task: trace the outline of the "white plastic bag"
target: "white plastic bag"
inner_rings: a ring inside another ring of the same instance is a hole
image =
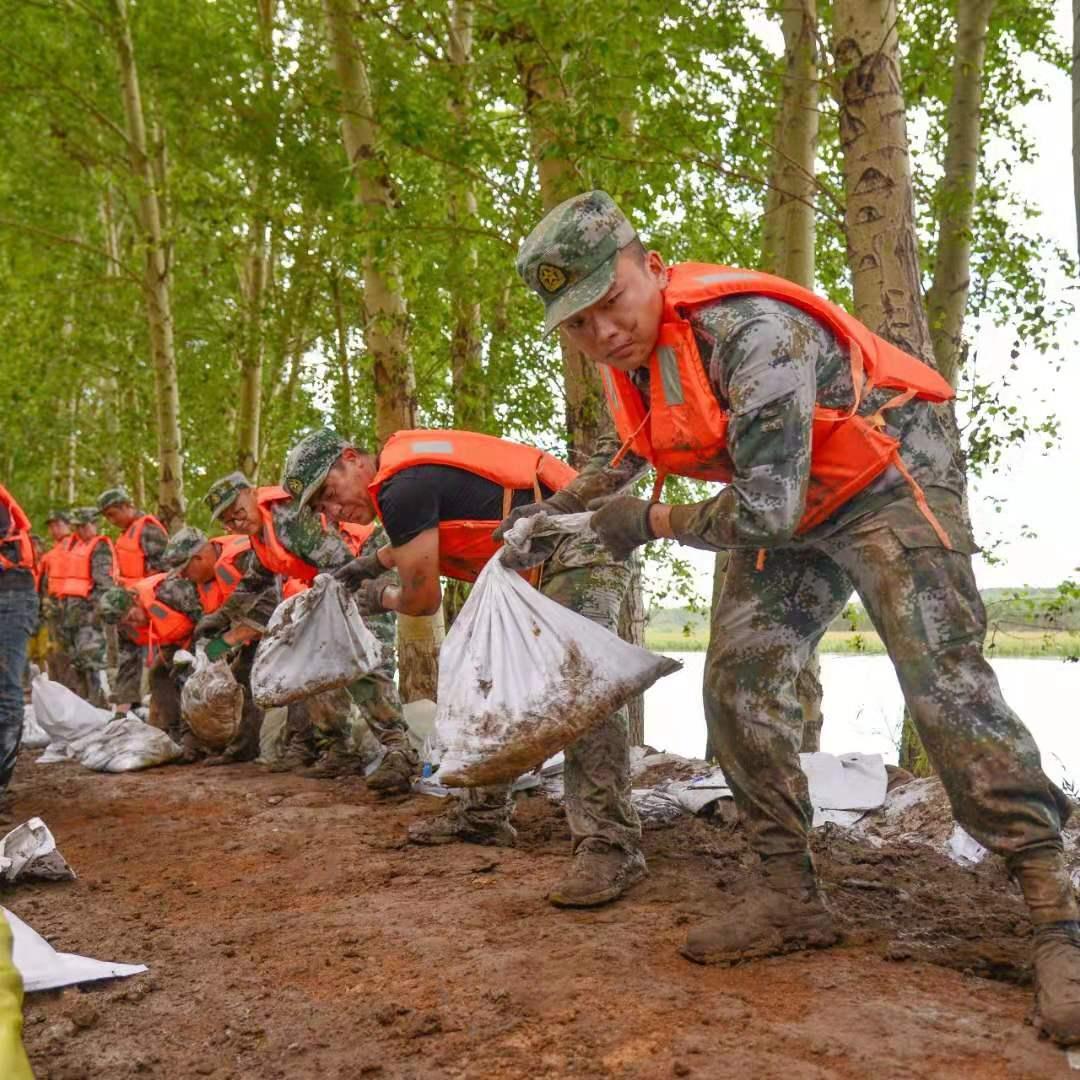
[[[97,771],[115,773],[144,769],[174,761],[182,755],[182,749],[163,731],[145,723],[131,712],[115,717],[103,728],[93,730],[68,744],[68,750],[84,767]]]
[[[323,691],[346,686],[377,668],[381,660],[381,647],[360,616],[353,599],[340,583],[330,575],[318,575],[309,589],[290,598],[277,607],[260,642],[252,669],[251,686],[255,703],[264,708],[291,703]]]
[[[21,746],[28,749],[38,749],[43,748],[49,744],[50,738],[47,732],[39,725],[33,704],[24,706],[24,716]]]
[[[224,750],[239,729],[243,707],[243,690],[237,681],[226,657],[211,662],[205,654],[205,644],[201,642],[197,645],[193,671],[184,684],[181,694],[181,712],[196,738],[211,750]]]
[[[484,567],[445,641],[440,654],[436,727],[443,752],[436,780],[449,786],[476,786],[511,781],[570,744],[660,677],[679,669],[680,663],[620,640],[617,635],[548,598],[494,558]]]
[[[38,760],[40,764],[66,760],[72,756],[68,751],[68,744],[91,731],[101,728],[112,718],[112,711],[97,708],[63,685],[48,679],[45,674],[39,674],[32,682],[32,703],[37,722],[49,738],[49,744],[44,754]]]

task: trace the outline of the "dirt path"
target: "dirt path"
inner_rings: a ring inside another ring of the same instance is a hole
[[[540,797],[519,801],[520,847],[506,851],[460,846],[418,850],[402,843],[407,822],[439,807],[433,798],[374,801],[357,782],[323,782],[270,774],[253,765],[222,769],[174,767],[110,777],[65,764],[36,767],[24,753],[16,777],[16,815],[44,817],[80,878],[76,883],[20,886],[1,899],[61,950],[151,965],[150,974],[89,990],[35,995],[27,1001],[27,1044],[39,1080],[120,1078],[439,1078],[810,1078],[1069,1077],[1066,1057],[1026,1026],[1025,922],[1018,901],[995,867],[966,872],[920,848],[855,846],[835,832],[819,838],[819,859],[847,933],[840,948],[722,970],[691,966],[676,952],[689,923],[723,907],[723,884],[737,880],[747,855],[738,831],[691,819],[645,835],[652,877],[621,903],[592,913],[556,912],[542,897],[564,868],[568,839],[560,813]]]

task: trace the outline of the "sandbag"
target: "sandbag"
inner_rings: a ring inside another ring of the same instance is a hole
[[[163,731],[145,723],[131,712],[114,717],[104,728],[93,730],[68,744],[68,750],[83,766],[96,771],[115,773],[145,769],[173,761],[182,756],[182,749]]]
[[[251,676],[251,687],[255,702],[262,708],[286,704],[350,684],[378,667],[381,659],[381,647],[360,616],[353,599],[338,580],[329,575],[318,575],[309,589],[290,598],[277,607],[257,650]]]
[[[35,712],[34,705],[25,705],[21,744],[24,748],[31,749],[43,748],[49,744],[50,738],[47,732],[40,726]]]
[[[439,658],[436,729],[443,756],[434,780],[448,786],[476,786],[512,781],[571,743],[662,676],[679,669],[680,663],[623,641],[617,635],[543,595],[494,557],[483,569],[444,642]]]
[[[31,688],[32,703],[36,720],[49,739],[45,753],[38,759],[39,764],[66,760],[72,756],[68,751],[68,744],[82,736],[107,724],[113,715],[111,711],[97,708],[63,685],[50,679],[44,674],[40,674],[33,680]]]
[[[193,669],[181,692],[181,712],[195,737],[205,746],[213,750],[223,750],[232,741],[240,727],[243,705],[243,690],[236,679],[225,656],[213,661],[207,659],[204,642],[197,645]]]

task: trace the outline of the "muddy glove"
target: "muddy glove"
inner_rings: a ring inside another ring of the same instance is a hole
[[[214,661],[226,655],[235,647],[226,642],[224,638],[219,636],[214,638],[206,644],[205,653],[208,660]]]
[[[397,585],[397,579],[395,571],[384,571],[379,577],[369,578],[361,583],[359,587],[353,595],[358,611],[363,618],[383,614],[389,610],[383,604],[383,595],[386,588]]]
[[[568,491],[563,490],[555,493],[546,500],[517,507],[500,524],[493,534],[493,539],[502,540],[506,531],[510,529],[518,520],[540,513],[546,513],[553,516],[583,512],[586,508],[582,501]]]
[[[336,579],[350,592],[356,592],[364,582],[382,575],[387,569],[379,562],[377,551],[356,558],[333,571],[332,576]]]
[[[650,508],[655,503],[630,496],[623,495],[605,499],[598,499],[590,502],[588,508],[594,512],[588,524],[616,561],[622,561],[628,558],[637,547],[656,539],[648,521]]]

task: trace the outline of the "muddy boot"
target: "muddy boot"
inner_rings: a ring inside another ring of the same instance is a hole
[[[363,766],[360,760],[354,756],[347,754],[338,744],[333,744],[326,749],[312,765],[299,770],[299,775],[310,778],[323,779],[332,779],[363,772]]]
[[[517,832],[509,821],[501,818],[492,820],[471,818],[462,814],[456,805],[436,817],[411,824],[408,829],[408,840],[413,843],[432,846],[455,842],[461,842],[492,846],[511,847],[515,845]]]
[[[648,876],[645,860],[640,850],[628,851],[600,840],[590,838],[582,842],[576,852],[569,872],[548,895],[549,902],[558,907],[595,907],[615,900],[634,885]]]
[[[366,779],[366,787],[380,794],[398,794],[410,792],[413,779],[419,772],[419,761],[416,753],[408,745],[388,749],[378,767]]]
[[[301,771],[312,765],[315,758],[305,738],[294,736],[289,737],[280,758],[269,765],[269,771],[273,773],[280,773],[290,771]]]
[[[763,880],[755,883],[721,916],[692,929],[681,951],[686,958],[700,964],[731,964],[744,960],[833,945],[838,938],[832,915],[819,888],[810,856],[769,859],[763,865]]]
[[[1080,1044],[1080,926],[1074,890],[1061,853],[1052,850],[1031,853],[1009,860],[1009,870],[1021,889],[1034,922],[1033,961],[1035,980],[1035,1002],[1033,1022],[1039,1031],[1063,1046]]]

